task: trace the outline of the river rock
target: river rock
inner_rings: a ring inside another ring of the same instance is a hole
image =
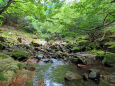
[[[81,59],[84,64],[93,64],[96,58],[96,55],[94,55],[87,53],[76,53],[76,56],[80,59]]]
[[[98,82],[100,79],[100,74],[99,70],[95,69],[90,69],[89,72],[88,78]]]
[[[38,59],[41,59],[45,56],[43,54],[39,54],[38,57]]]
[[[67,73],[65,75],[65,80],[69,80],[69,81],[73,80],[77,80],[82,79],[81,75],[80,74],[69,71],[67,71]]]
[[[44,60],[45,63],[53,63],[53,61],[49,59]]]
[[[86,80],[88,80],[88,74],[86,73],[83,74],[83,79]]]

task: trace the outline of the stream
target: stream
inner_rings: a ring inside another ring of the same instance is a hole
[[[62,60],[60,60],[52,58],[53,59],[41,59],[43,60],[39,62],[36,68],[36,78],[34,80],[33,86],[68,86],[65,84],[64,76],[65,78],[65,74],[67,71],[71,71],[78,72],[76,70],[76,66],[71,64],[69,64],[65,62]],[[39,84],[41,85],[36,85]],[[41,84],[42,82],[42,85]]]
[[[97,84],[91,80],[84,81],[83,78],[79,79],[79,78],[76,80],[66,80],[65,78],[67,71],[71,71],[73,74],[74,72],[76,76],[77,73],[78,77],[83,75],[83,73],[86,73],[88,69],[79,69],[76,65],[72,64],[71,64],[60,59],[49,58],[45,58],[43,59],[37,64],[36,69],[36,76],[33,81],[33,86],[110,86],[105,84],[107,84],[106,82],[102,80],[99,84]],[[111,72],[110,71],[110,70],[103,67],[102,67],[98,64],[100,66],[95,65],[94,68],[99,69],[100,69],[101,73],[108,73],[108,72],[110,73],[115,71],[113,70],[115,69],[111,69]],[[74,77],[74,75],[72,76],[70,72],[70,75],[71,76]],[[90,67],[93,68],[93,67],[94,66]],[[68,77],[70,78],[72,77],[70,77]]]

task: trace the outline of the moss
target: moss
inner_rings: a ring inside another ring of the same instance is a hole
[[[11,58],[6,58],[8,59],[0,59],[0,72],[8,71],[9,70],[14,72],[18,70],[19,68],[18,69],[17,64],[20,62],[15,61]],[[4,64],[4,65],[3,66],[3,64]]]
[[[86,81],[84,86],[110,86],[110,85],[107,81],[101,80],[99,84],[97,84],[94,82],[90,80],[88,81]]]
[[[33,82],[34,81],[30,80],[26,83],[26,86],[33,86]]]
[[[0,74],[1,74],[0,77],[1,77],[2,80],[5,80],[10,81],[15,74],[19,71],[19,69],[17,65],[18,63],[19,65],[19,62],[14,60],[10,57],[11,58],[1,59],[0,59]],[[1,75],[2,72],[3,73],[5,74],[2,74]],[[4,65],[3,66],[3,64],[4,64]]]
[[[14,59],[22,61],[27,59],[27,53],[26,55],[25,51],[17,50],[15,52],[14,50],[11,54]]]
[[[88,36],[84,35],[80,35],[82,36],[78,36],[76,39],[76,41],[79,41],[88,39]]]
[[[113,64],[115,64],[115,54],[113,53],[107,52],[104,57],[104,63]]]
[[[17,65],[20,71],[21,70],[24,68],[24,64],[20,63],[17,64]]]
[[[100,56],[104,56],[105,52],[101,50],[94,50],[96,49],[90,51],[90,52],[96,55]]]
[[[3,53],[0,53],[0,59],[4,59],[9,58],[11,57]]]
[[[8,78],[3,74],[5,73],[0,73],[0,81],[6,81]]]
[[[74,45],[73,50],[77,51],[78,50],[79,52],[80,48],[76,46],[75,47]]]

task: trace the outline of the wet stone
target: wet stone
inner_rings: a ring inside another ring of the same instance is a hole
[[[68,81],[75,80],[82,79],[81,75],[77,73],[74,73],[70,71],[67,71],[66,75],[65,76],[65,80],[70,80]]]

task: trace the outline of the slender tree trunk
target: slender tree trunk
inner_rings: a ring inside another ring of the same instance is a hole
[[[13,1],[14,0],[9,0],[7,4],[8,5],[6,5],[0,10],[0,14],[1,14],[5,11],[7,10],[7,9]]]

